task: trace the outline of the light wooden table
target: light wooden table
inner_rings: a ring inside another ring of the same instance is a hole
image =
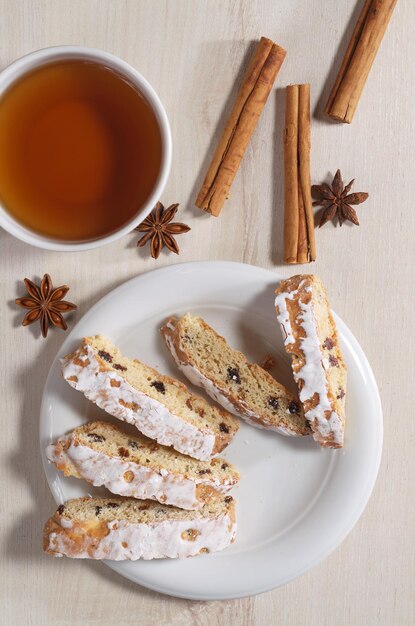
[[[65,254],[36,250],[0,232],[1,290],[0,324],[2,377],[1,381],[0,584],[0,622],[6,626],[57,624],[227,625],[408,626],[414,623],[415,468],[413,398],[414,346],[412,317],[415,311],[413,265],[415,256],[414,163],[415,41],[413,35],[415,3],[404,1],[397,7],[351,126],[331,124],[320,113],[351,31],[351,17],[356,15],[356,0],[270,0],[241,2],[225,0],[115,1],[109,0],[0,0],[0,59],[1,67],[28,51],[55,44],[81,44],[105,49],[127,60],[147,77],[161,96],[173,127],[174,155],[171,176],[162,201],[181,203],[183,220],[191,224],[192,232],[179,238],[182,261],[225,259],[255,264],[288,276],[297,269],[282,265],[282,162],[283,86],[291,82],[311,82],[314,118],[312,130],[312,178],[317,184],[340,167],[346,180],[356,176],[355,190],[368,191],[371,197],[358,211],[362,226],[336,228],[329,224],[317,232],[318,262],[302,269],[320,274],[327,286],[334,307],[356,335],[372,364],[382,397],[385,425],[385,440],[382,464],[375,490],[363,517],[339,549],[315,569],[283,588],[246,600],[204,603],[171,599],[129,583],[101,564],[48,558],[41,552],[41,525],[55,507],[42,470],[38,444],[38,421],[41,393],[50,364],[65,335],[52,331],[46,341],[19,325],[22,314],[12,303],[22,289],[21,279],[49,272],[56,283],[71,285],[70,298],[80,306],[70,325],[112,288],[140,273],[178,261],[173,254],[163,253],[157,262],[135,247],[136,236],[129,236],[106,248],[77,254]],[[219,219],[211,218],[192,208],[195,192],[230,104],[251,41],[264,34],[287,48],[288,55],[233,186],[232,195]]]

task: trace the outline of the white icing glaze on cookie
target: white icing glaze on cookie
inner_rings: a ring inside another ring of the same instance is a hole
[[[117,520],[106,523],[109,533],[98,541],[84,533],[81,547],[75,551],[73,542],[65,532],[53,532],[49,534],[46,550],[57,556],[67,556],[75,558],[109,559],[118,561],[143,559],[147,560],[161,558],[184,558],[197,555],[201,552],[215,552],[226,548],[234,541],[236,534],[236,525],[226,513],[214,518],[204,518],[193,520],[166,520],[161,522],[148,524],[140,523],[135,524],[122,520]],[[73,526],[72,521],[61,518],[60,523],[63,528],[70,530]],[[194,531],[189,538],[188,530]],[[77,531],[82,532],[78,524]]]
[[[228,400],[225,390],[213,384],[213,382],[202,374],[197,368],[189,363],[183,363],[178,356],[174,343],[168,333],[164,334],[166,343],[177,365],[191,383],[204,389],[209,396],[221,405],[224,409],[245,421],[256,428],[270,430],[274,431],[286,436],[294,436],[298,433],[281,424],[279,425],[259,423],[256,419],[257,415],[246,407],[241,410]],[[165,326],[174,332],[175,328],[169,321]]]
[[[311,301],[307,303],[303,302],[300,295],[298,302],[301,312],[298,316],[297,323],[304,328],[305,336],[300,339],[299,345],[304,357],[304,364],[298,371],[294,371],[294,377],[297,383],[301,380],[303,384],[299,396],[302,403],[312,399],[316,392],[319,396],[319,401],[317,405],[305,412],[306,418],[312,423],[317,420],[319,434],[326,438],[331,434],[335,443],[343,444],[343,418],[332,410],[332,405],[328,396],[327,383],[325,373],[329,365],[321,351],[316,322],[314,316]],[[297,297],[304,283],[303,280],[296,291],[279,293],[276,297],[275,302],[278,320],[285,338],[284,343],[286,345],[295,343],[295,339],[286,300],[292,300]],[[306,286],[303,290],[311,294],[312,286]]]
[[[226,493],[232,486],[228,481],[221,483],[217,480],[212,479],[186,478],[180,474],[169,473],[165,468],[158,471],[131,461],[124,461],[74,441],[70,435],[66,438],[60,438],[58,446],[52,444],[47,447],[46,454],[49,460],[61,466],[68,466],[74,469],[76,474],[96,486],[104,486],[115,494],[142,499],[151,499],[170,505],[185,509],[200,509],[205,503],[197,499],[196,488],[197,484],[208,485],[220,493]]]
[[[114,417],[134,425],[145,435],[155,440],[162,445],[172,446],[181,453],[191,456],[200,460],[208,460],[212,457],[215,444],[215,434],[210,430],[204,427],[197,427],[170,412],[162,403],[137,390],[113,370],[102,369],[96,357],[98,353],[87,343],[82,350],[78,350],[73,356],[61,359],[62,372],[64,377],[71,386],[84,393],[85,396]]]

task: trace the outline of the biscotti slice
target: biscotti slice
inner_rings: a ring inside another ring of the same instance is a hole
[[[239,480],[239,474],[230,463],[217,457],[209,461],[199,461],[178,453],[171,448],[162,447],[154,441],[139,435],[130,436],[117,426],[106,422],[96,421],[77,428],[47,447],[46,455],[67,476],[72,476],[86,480],[96,486],[104,486],[115,494],[142,499],[153,499],[165,504],[176,506],[185,509],[199,509],[205,504],[220,498],[221,494],[227,493]]]
[[[204,388],[207,393],[226,409],[255,426],[276,431],[285,435],[310,435],[310,429],[304,417],[303,410],[297,398],[289,391],[258,365],[249,363],[243,354],[231,348],[223,337],[217,334],[203,319],[188,314],[180,319],[173,317],[166,322],[161,331],[167,346],[179,367],[191,382]]]
[[[199,511],[187,511],[157,503],[149,500],[139,501],[132,498],[82,498],[70,500],[59,506],[55,514],[45,524],[43,538],[43,547],[46,552],[57,557],[66,556],[74,558],[108,559],[117,561],[126,560],[169,558],[183,558],[200,554],[219,551],[229,546],[235,540],[236,528],[234,499],[230,496],[223,496],[219,501],[207,505]]]
[[[292,365],[295,379],[299,387],[300,399],[304,406],[305,414],[311,425],[315,440],[323,447],[339,448],[343,446],[345,418],[345,405],[347,370],[340,348],[336,326],[333,318],[325,289],[320,279],[313,275],[297,275],[281,282],[276,292],[275,306],[284,338],[285,349],[292,357]]]
[[[228,413],[210,405],[206,400],[190,393],[184,385],[172,378],[162,375],[152,368],[138,361],[124,357],[118,348],[107,339],[101,336],[83,338],[80,348],[61,360],[63,376],[69,384],[114,417],[134,425],[145,435],[163,445],[174,447],[177,451],[201,460],[207,460],[224,449],[229,444],[239,427],[237,421]]]

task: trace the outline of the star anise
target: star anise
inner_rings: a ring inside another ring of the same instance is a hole
[[[190,227],[182,223],[177,222],[173,223],[172,220],[176,214],[178,209],[179,204],[173,204],[166,209],[159,201],[149,216],[143,220],[135,230],[139,232],[143,232],[146,234],[137,242],[137,246],[142,247],[151,239],[151,257],[157,259],[163,247],[167,247],[172,252],[179,254],[179,247],[173,235],[181,234],[189,231]]]
[[[340,170],[337,170],[331,186],[325,183],[321,185],[312,185],[311,190],[312,196],[316,199],[312,206],[321,205],[324,209],[320,222],[319,227],[323,226],[327,222],[334,219],[337,214],[340,227],[346,219],[352,222],[357,226],[359,223],[356,212],[351,205],[357,205],[365,201],[368,197],[368,193],[363,192],[359,192],[348,194],[354,182],[353,178],[345,188],[341,175]]]
[[[22,321],[22,325],[26,326],[40,319],[40,326],[43,337],[46,337],[50,324],[64,330],[68,328],[62,314],[76,309],[78,307],[74,304],[63,300],[70,288],[65,285],[53,288],[51,277],[46,273],[42,279],[39,287],[26,277],[24,281],[28,295],[24,297],[16,299],[16,304],[24,308],[29,309]]]

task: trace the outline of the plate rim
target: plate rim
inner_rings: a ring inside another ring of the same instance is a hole
[[[359,355],[359,359],[364,365],[373,390],[373,399],[378,417],[377,448],[370,475],[367,475],[367,487],[346,528],[341,531],[325,550],[305,565],[276,583],[271,583],[257,587],[251,591],[244,591],[232,593],[216,594],[209,593],[205,594],[177,591],[158,586],[150,582],[137,581],[129,572],[120,572],[118,567],[119,563],[107,560],[101,561],[113,571],[134,583],[148,589],[168,596],[200,601],[236,599],[261,594],[278,588],[299,577],[326,559],[345,539],[353,529],[361,517],[372,495],[378,474],[382,455],[383,443],[383,413],[379,391],[373,371],[367,358],[360,344],[350,329],[337,314],[333,312],[336,319],[347,329],[348,338]],[[77,328],[108,300],[138,281],[151,279],[154,274],[167,274],[204,267],[219,267],[231,269],[241,269],[245,272],[261,273],[268,279],[272,278],[276,283],[284,278],[270,270],[259,266],[240,262],[216,260],[210,261],[199,261],[180,262],[143,272],[127,280],[108,292],[86,311],[64,339],[53,359],[43,389],[39,418],[39,440],[42,463],[45,474],[53,499],[58,503],[52,490],[46,469],[48,462],[44,453],[41,429],[42,417],[45,411],[46,391],[54,372],[56,364],[67,343],[71,341],[72,336],[76,334]]]

